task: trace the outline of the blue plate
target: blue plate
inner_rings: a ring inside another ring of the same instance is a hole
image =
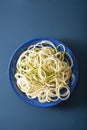
[[[73,60],[73,62],[74,64],[72,69],[73,73],[75,76],[74,78],[72,77],[69,83],[70,88],[70,92],[72,93],[76,86],[76,85],[78,78],[78,65],[75,57],[71,50],[63,43],[57,40],[50,38],[46,37],[42,37],[40,38],[36,38],[25,42],[20,46],[16,49],[11,58],[9,63],[8,70],[9,79],[11,84],[11,86],[16,94],[17,95],[25,102],[31,105],[43,107],[47,107],[56,105],[60,103],[61,102],[63,101],[59,100],[55,102],[44,103],[40,103],[37,99],[31,99],[27,98],[27,96],[18,89],[16,82],[15,76],[14,76],[16,72],[16,64],[19,57],[22,52],[26,50],[29,46],[36,43],[37,42],[39,42],[43,40],[47,40],[52,41],[55,45],[56,46],[60,45],[58,44],[63,44],[65,46],[66,50],[66,52],[68,52],[71,56]],[[61,48],[60,49],[61,51]]]

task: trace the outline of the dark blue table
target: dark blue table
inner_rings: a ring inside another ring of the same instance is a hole
[[[86,78],[87,74],[86,70],[87,66],[87,9],[87,5],[86,0],[0,0],[0,130],[72,130],[86,130],[87,128],[87,86]],[[14,93],[11,88],[8,78],[7,72],[9,60],[12,54],[17,47],[23,42],[32,38],[39,37],[42,36],[48,36],[62,41],[66,43],[69,48],[73,51],[78,61],[79,67],[79,78],[77,86],[75,90],[67,101],[57,106],[49,108],[42,108],[30,106],[19,99]]]

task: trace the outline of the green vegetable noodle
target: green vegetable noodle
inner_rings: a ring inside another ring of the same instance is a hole
[[[26,94],[29,99],[38,99],[38,101],[42,103],[49,102],[54,102],[60,99],[60,100],[64,100],[68,99],[70,95],[70,91],[69,82],[72,75],[72,71],[73,63],[72,57],[67,53],[64,45],[62,44],[60,44],[56,47],[53,42],[46,40],[44,40],[40,42],[35,43],[37,44],[32,45],[19,56],[16,66],[16,70],[15,77],[17,81],[17,85],[20,90],[24,93]],[[62,51],[58,48],[62,47]]]

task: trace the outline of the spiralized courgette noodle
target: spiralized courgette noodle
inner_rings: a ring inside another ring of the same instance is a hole
[[[62,44],[60,44],[56,47],[53,42],[52,42],[48,40],[42,40],[42,41],[32,45],[19,56],[16,66],[16,71],[15,76],[17,83],[18,88],[24,93],[26,94],[29,99],[35,99],[37,98],[39,102],[43,103],[52,101],[54,102],[60,99],[60,100],[64,100],[68,99],[70,95],[70,91],[69,82],[72,75],[73,60],[69,53],[66,52],[66,49],[64,45]],[[62,48],[60,51],[60,47]],[[66,58],[67,57],[69,58]]]

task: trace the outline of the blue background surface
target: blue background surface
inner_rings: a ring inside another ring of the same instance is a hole
[[[20,130],[18,129],[25,130],[49,130],[47,129],[54,130],[71,130],[69,129],[76,130],[87,130],[87,89],[86,74],[87,68],[86,70],[87,62],[87,8],[87,4],[86,0],[0,0],[0,130]],[[29,39],[37,37],[41,37],[42,36],[48,36],[66,43],[67,46],[72,50],[76,57],[79,65],[79,78],[77,86],[75,90],[67,101],[57,106],[49,108],[41,108],[27,105],[15,95],[10,85],[7,74],[7,70],[10,57],[16,48],[23,42]]]

